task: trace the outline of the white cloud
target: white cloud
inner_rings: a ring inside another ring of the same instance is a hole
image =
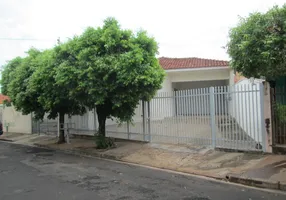
[[[0,5],[0,38],[32,38],[45,39],[42,41],[22,41],[0,40],[0,66],[7,60],[19,55],[23,56],[25,51],[32,46],[42,49],[52,47],[55,43],[58,37],[64,38],[79,34],[88,26],[99,26],[106,17],[112,16],[119,20],[123,28],[129,28],[135,30],[142,28],[148,31],[149,34],[155,37],[160,44],[160,56],[179,57],[201,57],[219,59],[228,59],[226,52],[222,47],[226,45],[228,32],[229,28],[236,25],[239,16],[247,16],[250,12],[259,11],[265,11],[270,8],[275,4],[282,5],[284,0],[215,0],[217,1],[209,0],[194,1],[186,0],[144,0],[146,1],[124,0],[120,1],[116,0],[35,0],[1,0]]]

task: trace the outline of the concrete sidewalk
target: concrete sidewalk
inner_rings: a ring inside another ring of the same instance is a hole
[[[63,151],[117,160],[132,163],[177,171],[187,173],[200,175],[258,187],[283,190],[286,191],[286,155],[274,155],[258,153],[248,153],[226,152],[196,146],[159,144],[135,142],[120,140],[116,141],[117,148],[106,150],[96,150],[93,139],[75,138],[71,138],[71,143],[58,145],[55,137],[43,135],[28,135],[7,134],[0,136],[0,140],[6,138],[16,143],[27,145],[35,145],[47,148],[57,149]]]

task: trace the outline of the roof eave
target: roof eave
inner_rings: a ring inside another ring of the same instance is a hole
[[[209,67],[193,68],[189,68],[173,69],[165,69],[166,72],[183,72],[194,71],[198,71],[213,70],[228,69],[230,70],[231,68],[228,66],[217,66],[215,67]]]

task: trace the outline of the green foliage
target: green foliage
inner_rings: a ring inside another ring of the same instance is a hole
[[[68,54],[72,55],[69,64],[59,66],[57,76],[57,83],[65,87],[72,86],[70,95],[91,109],[96,107],[99,118],[99,125],[103,126],[107,117],[114,117],[121,121],[131,121],[134,111],[140,99],[148,100],[152,98],[158,89],[160,89],[164,78],[164,71],[160,66],[157,58],[155,57],[158,51],[158,46],[154,39],[148,36],[145,31],[140,31],[135,34],[128,30],[122,30],[116,20],[112,18],[108,18],[105,22],[103,28],[87,28],[85,32],[80,36],[67,43],[66,49]],[[68,76],[72,73],[75,76]]]
[[[280,8],[276,6],[265,13],[259,13],[259,12],[251,14],[248,18],[242,18],[237,26],[237,27],[231,29],[229,34],[230,40],[227,46],[228,48],[228,52],[231,58],[231,65],[236,71],[240,72],[247,77],[254,77],[259,78],[263,76],[272,81],[276,77],[286,74],[286,19],[286,4]]]
[[[8,84],[13,80],[13,76],[12,75],[18,65],[21,63],[22,59],[19,57],[17,57],[13,59],[6,64],[3,69],[1,83],[2,88],[2,93],[5,95],[7,95],[8,91]]]
[[[8,95],[16,109],[16,110],[20,111],[24,114],[28,114],[36,111],[36,116],[40,118],[44,116],[44,111],[41,105],[37,101],[39,94],[35,93],[31,93],[29,90],[29,82],[32,75],[35,71],[38,65],[37,61],[37,57],[42,53],[36,49],[32,48],[27,52],[28,56],[24,58],[18,59],[17,66],[13,60],[7,65],[15,64],[14,68],[9,75],[9,79],[5,79],[3,76],[3,80],[7,88],[6,96]],[[4,71],[10,69],[5,67]]]
[[[37,59],[38,65],[37,70],[33,73],[29,82],[29,92],[38,94],[37,100],[48,114],[48,118],[56,118],[59,113],[63,115],[67,114],[70,115],[77,115],[82,114],[87,111],[84,106],[74,99],[70,98],[69,93],[70,88],[61,86],[57,84],[55,78],[57,74],[57,68],[61,65],[66,62],[67,59],[53,49],[51,50],[47,50],[43,52],[39,55]],[[54,49],[58,50],[62,48],[61,44]]]
[[[277,117],[279,121],[279,122],[286,123],[286,105],[281,104],[277,104],[276,107]]]
[[[102,149],[113,148],[115,147],[114,139],[107,137],[103,136],[105,135],[100,134],[98,135],[93,136],[95,137],[96,148],[98,149]]]
[[[164,71],[161,67],[156,56],[158,50],[158,46],[154,38],[148,36],[145,31],[141,31],[134,33],[129,30],[125,30],[121,29],[117,21],[113,18],[109,18],[104,21],[103,27],[93,28],[87,28],[82,35],[73,38],[64,43],[59,43],[52,49],[41,51],[33,48],[29,50],[25,58],[16,58],[10,61],[4,68],[2,84],[5,94],[11,98],[12,102],[16,109],[24,114],[34,113],[35,118],[42,119],[45,113],[48,113],[48,118],[53,118],[67,114],[72,115],[83,114],[87,110],[84,108],[92,109],[96,107],[99,121],[99,133],[105,136],[105,120],[112,117],[117,118],[120,122],[125,121],[131,121],[134,112],[140,100],[150,100],[161,87],[164,77]],[[64,118],[60,117],[61,123],[64,123]]]

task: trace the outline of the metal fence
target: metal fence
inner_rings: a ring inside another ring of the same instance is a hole
[[[167,143],[188,144],[240,150],[249,150],[262,151],[265,147],[265,134],[263,120],[264,115],[263,112],[263,86],[261,82],[254,84],[246,84],[240,85],[204,88],[176,91],[170,93],[166,92],[161,92],[149,102],[144,102],[140,101],[134,115],[132,123],[125,123],[118,125],[115,120],[107,120],[106,126],[107,136],[132,140]],[[95,111],[90,111],[84,116],[74,116],[67,122],[75,124],[71,132],[76,134],[94,134],[97,128]]]
[[[271,116],[272,121],[272,125],[273,141],[273,145],[276,147],[285,147],[286,145],[286,88],[281,86],[279,88],[278,86],[274,88],[271,88],[271,102],[272,110],[271,108],[272,114],[272,118]]]

